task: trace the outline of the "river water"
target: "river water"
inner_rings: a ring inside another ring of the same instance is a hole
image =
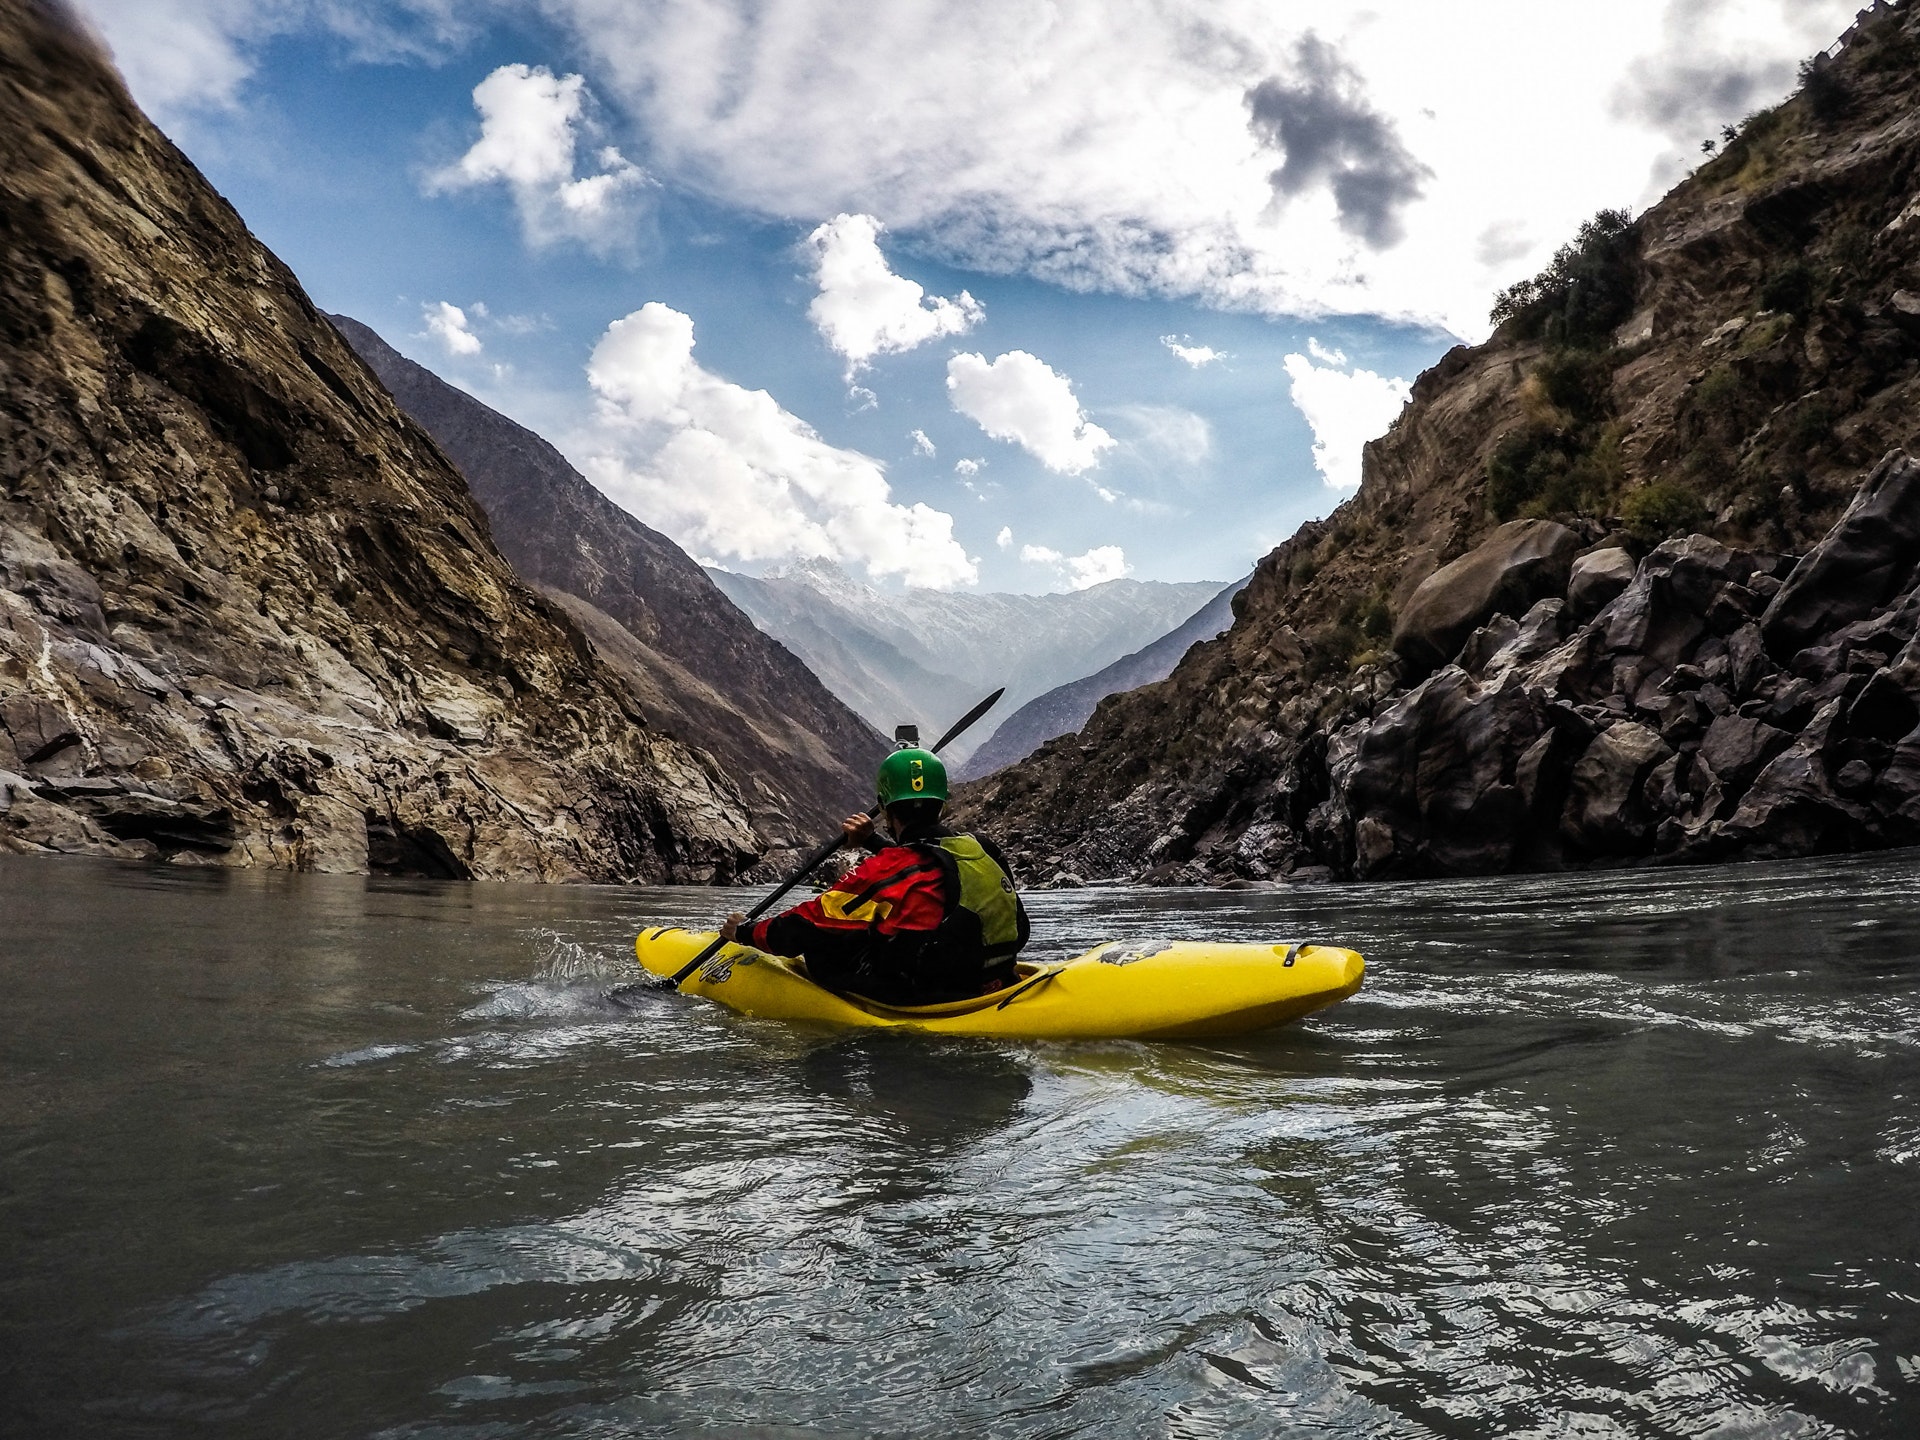
[[[666,995],[626,1014],[599,999],[642,923],[702,920],[734,898],[710,891],[575,889],[396,882],[0,859],[0,1434],[38,1437],[1005,1436],[1914,1436],[1920,1416],[1920,854],[1788,865],[1278,892],[1074,891],[1032,897],[1041,948],[1064,955],[1100,938],[1322,938],[1362,949],[1371,966],[1361,995],[1300,1025],[1229,1044],[1011,1044],[797,1030]]]

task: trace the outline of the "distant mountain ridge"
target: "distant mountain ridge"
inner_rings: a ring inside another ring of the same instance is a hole
[[[1225,587],[1184,623],[1156,641],[1097,672],[1036,697],[1006,718],[964,763],[962,778],[978,779],[1019,760],[1050,739],[1078,732],[1103,699],[1167,678],[1193,645],[1216,637],[1233,625],[1232,599],[1250,582],[1250,575]]]
[[[393,350],[375,331],[347,316],[331,320],[407,411],[454,461],[488,515],[497,544],[515,567],[565,608],[629,687],[655,727],[714,753],[739,785],[758,826],[776,843],[791,844],[833,821],[864,794],[886,743],[791,653],[760,630],[672,540],[640,522],[591,485],[549,442]]]
[[[830,561],[807,561],[759,579],[716,569],[708,571],[714,580],[759,626],[798,654],[842,700],[888,734],[895,723],[909,721],[934,734],[981,697],[1004,685],[1008,691],[997,712],[1006,714],[1064,683],[1081,678],[1154,641],[1185,621],[1224,587],[1219,581],[1172,583],[1123,579],[1064,594],[1033,595],[913,589],[887,593],[855,580]],[[958,765],[981,741],[971,736],[955,744],[947,759]]]

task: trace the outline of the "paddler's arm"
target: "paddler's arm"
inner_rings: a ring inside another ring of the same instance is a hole
[[[819,914],[819,902],[811,899],[772,917],[749,924],[743,912],[731,912],[719,928],[723,939],[779,954],[803,954],[799,946],[806,929],[812,928],[810,922]],[[842,821],[843,845],[858,848],[871,845],[876,835],[872,817],[860,812]]]

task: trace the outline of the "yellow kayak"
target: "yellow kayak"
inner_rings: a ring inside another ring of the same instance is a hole
[[[1043,965],[1022,963],[1015,983],[988,996],[939,1005],[899,1008],[825,990],[807,978],[804,961],[777,957],[746,946],[727,944],[680,987],[750,1016],[861,1027],[910,1027],[936,1033],[1024,1038],[1104,1038],[1181,1039],[1239,1035],[1292,1021],[1344,999],[1361,988],[1365,961],[1350,949],[1310,944],[1276,945],[1177,942],[1133,948],[1109,941],[1072,960]],[[638,962],[654,976],[670,977],[714,939],[714,933],[661,928],[644,931],[635,940]]]

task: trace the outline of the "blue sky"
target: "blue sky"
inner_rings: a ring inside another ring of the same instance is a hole
[[[414,358],[552,439],[605,490],[702,557],[751,571],[823,554],[876,581],[1038,591],[1108,578],[1228,579],[1351,490],[1359,442],[1390,422],[1405,384],[1459,336],[1478,339],[1492,290],[1531,271],[1594,208],[1648,203],[1685,169],[1695,136],[1787,90],[1796,59],[1838,33],[1848,6],[1751,0],[1624,3],[1584,42],[1535,6],[1498,4],[1442,30],[1421,6],[1298,6],[985,1],[961,11],[903,3],[884,26],[848,0],[475,3],[411,0],[358,10],[351,0],[86,0],[137,94],[324,307],[356,315]]]

